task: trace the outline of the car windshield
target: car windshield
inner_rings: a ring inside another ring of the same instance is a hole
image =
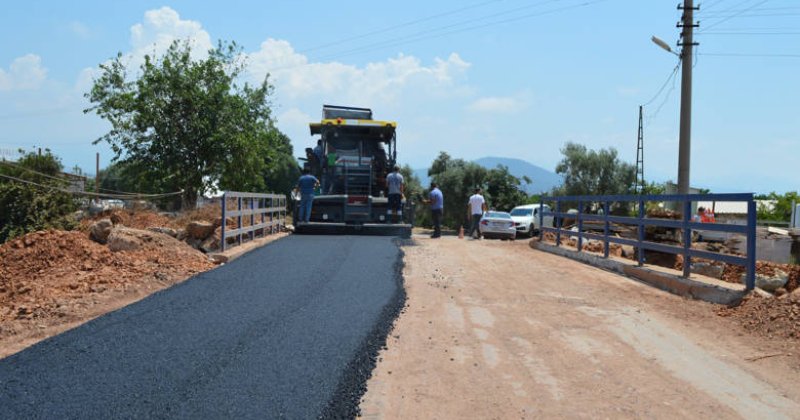
[[[532,214],[532,209],[528,208],[516,208],[518,209],[513,209],[510,214],[512,216],[528,216]]]
[[[487,212],[485,217],[488,218],[511,219],[511,215],[507,213],[503,212]]]

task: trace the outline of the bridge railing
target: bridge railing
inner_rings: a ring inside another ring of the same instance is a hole
[[[271,194],[225,191],[221,203],[222,210],[221,239],[221,248],[223,252],[228,246],[228,238],[236,238],[235,245],[241,245],[244,236],[250,240],[255,239],[257,234],[261,236],[277,232],[286,224],[287,202],[285,195],[279,194]],[[233,218],[237,222],[235,227],[228,225],[228,218]],[[227,208],[233,203],[234,210]]]
[[[609,243],[632,246],[636,248],[637,260],[640,266],[645,263],[644,250],[650,250],[683,256],[683,277],[690,277],[692,257],[740,265],[746,267],[746,290],[754,289],[756,264],[756,204],[751,193],[745,194],[697,194],[675,195],[618,195],[596,196],[564,196],[542,197],[539,214],[540,228],[540,239],[542,241],[544,232],[554,232],[556,246],[561,246],[561,235],[577,236],[577,251],[582,252],[584,239],[594,239],[602,241],[604,258],[609,258]],[[719,223],[700,223],[692,220],[692,203],[698,201],[737,202],[747,202],[746,225]],[[692,234],[694,230],[741,234],[746,237],[746,256],[725,254],[692,248]],[[672,202],[681,204],[680,220],[651,217],[647,217],[645,210],[647,202]],[[675,229],[681,231],[681,240],[679,246],[645,240],[645,226]],[[636,216],[618,216],[609,214],[611,203],[638,203]],[[637,239],[617,237],[610,234],[611,223],[636,227]],[[584,231],[584,222],[602,222],[603,234]],[[585,212],[584,205],[601,204],[602,214],[592,214]],[[563,229],[564,219],[574,219],[577,227],[577,231]],[[577,205],[577,213],[565,213],[564,205]],[[544,227],[544,216],[553,216],[553,227]],[[554,211],[544,212],[544,202],[554,203]]]

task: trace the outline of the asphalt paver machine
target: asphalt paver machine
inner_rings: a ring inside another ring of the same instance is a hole
[[[317,155],[307,148],[305,164],[320,181],[321,185],[314,199],[309,223],[295,223],[295,233],[320,234],[357,234],[388,235],[410,237],[413,220],[413,204],[404,198],[402,202],[402,214],[395,220],[388,211],[386,177],[397,162],[396,135],[397,122],[374,120],[371,109],[341,106],[323,105],[322,121],[310,123],[310,134],[321,139],[322,153]]]

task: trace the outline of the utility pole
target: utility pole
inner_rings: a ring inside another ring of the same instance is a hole
[[[690,187],[691,134],[691,113],[693,47],[697,45],[693,40],[693,29],[699,25],[694,24],[693,12],[699,8],[695,8],[692,0],[684,0],[684,5],[677,8],[683,10],[682,19],[676,26],[682,28],[681,39],[678,44],[682,48],[681,57],[682,73],[680,119],[678,173],[678,194],[688,194]]]
[[[645,186],[643,163],[643,106],[640,105],[639,110],[639,121],[638,132],[637,147],[636,170],[636,178],[634,191],[640,195],[642,194]]]

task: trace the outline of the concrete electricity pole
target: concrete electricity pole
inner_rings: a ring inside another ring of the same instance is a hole
[[[694,23],[693,13],[696,9],[693,4],[693,0],[684,0],[684,5],[677,7],[683,10],[682,20],[677,26],[682,28],[680,46],[682,46],[681,58],[682,66],[681,95],[678,170],[678,176],[677,181],[679,194],[688,194],[690,187],[691,134],[691,120],[693,47],[697,45],[693,40],[693,29],[698,26]]]

